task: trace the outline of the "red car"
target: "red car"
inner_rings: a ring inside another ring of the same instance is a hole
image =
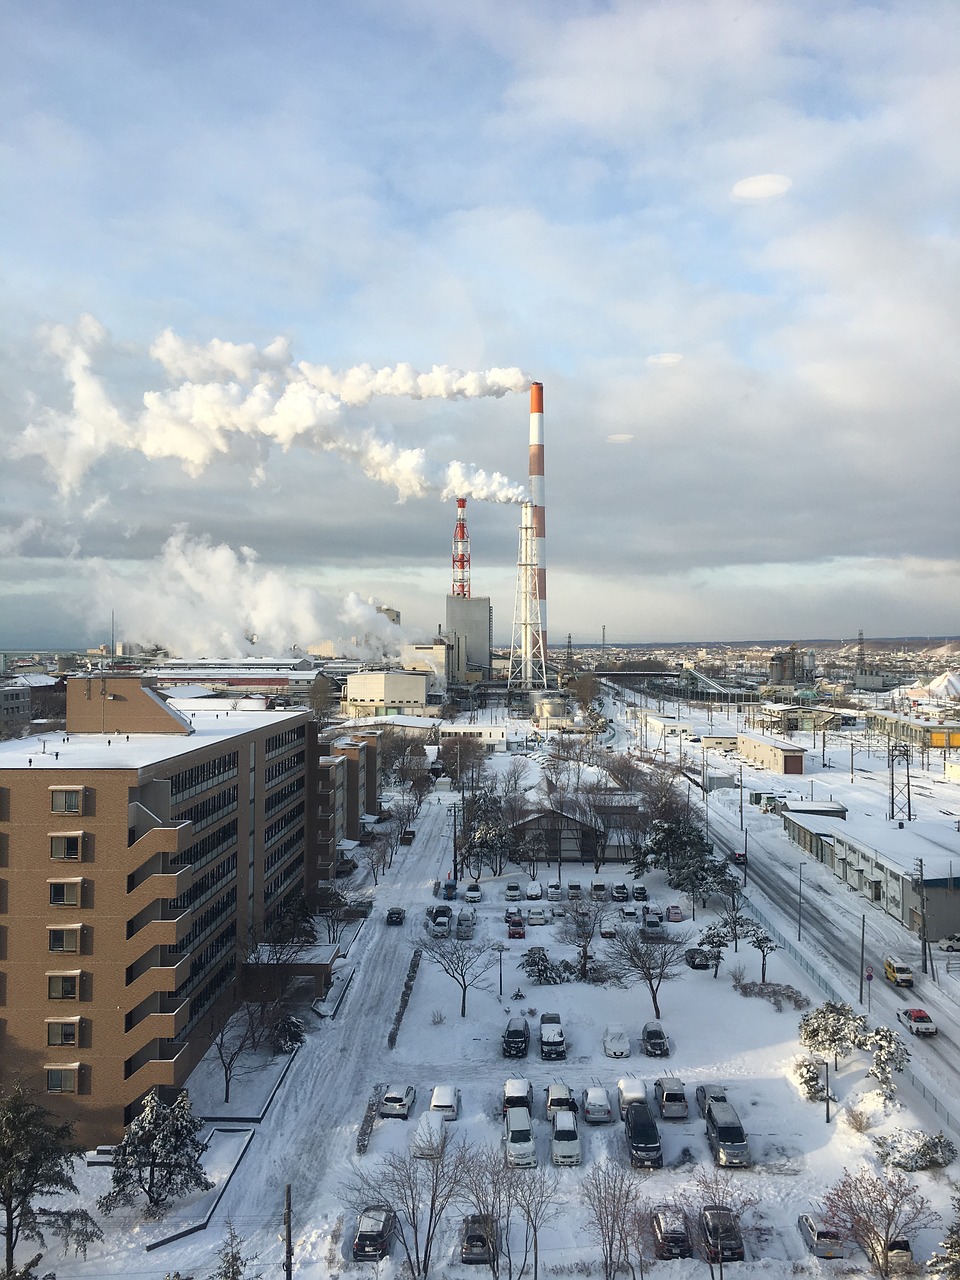
[[[526,928],[525,923],[521,917],[520,919],[511,919],[508,925],[508,938],[512,939],[519,938],[525,938],[526,934]]]

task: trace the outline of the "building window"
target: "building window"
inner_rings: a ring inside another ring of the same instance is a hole
[[[67,1021],[47,1021],[47,1046],[76,1046],[79,1041],[79,1019],[72,1019]]]
[[[80,949],[80,925],[68,928],[48,928],[48,951],[53,952],[64,952],[77,953]]]
[[[48,998],[52,1000],[76,1000],[78,996],[78,974],[48,974]]]
[[[81,856],[83,837],[83,833],[77,832],[75,833],[51,834],[50,839],[50,857],[55,860],[79,860]]]
[[[68,1067],[46,1067],[46,1092],[51,1093],[76,1093],[77,1075],[77,1068],[72,1065]]]
[[[58,813],[80,814],[82,810],[82,788],[56,788],[51,790],[51,812]]]
[[[51,906],[79,906],[81,883],[78,879],[67,881],[49,881],[49,900]]]

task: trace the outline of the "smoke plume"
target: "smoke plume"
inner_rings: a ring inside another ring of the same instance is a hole
[[[518,368],[465,372],[438,365],[422,374],[407,364],[378,369],[363,364],[339,373],[325,366],[292,361],[287,341],[279,337],[262,349],[215,339],[205,345],[190,343],[166,329],[149,348],[171,385],[142,392],[142,408],[124,413],[93,366],[95,354],[111,350],[107,333],[95,318],[86,315],[72,328],[60,324],[45,331],[46,344],[61,365],[72,399],[69,410],[41,407],[19,439],[18,454],[40,456],[54,474],[62,494],[76,491],[95,461],[112,451],[136,451],[150,459],[175,459],[191,477],[198,477],[218,455],[227,455],[245,440],[266,455],[272,445],[331,452],[355,464],[370,478],[395,489],[399,500],[435,494],[443,500],[457,495],[498,502],[522,502],[525,489],[497,472],[488,474],[456,460],[443,466],[430,461],[423,449],[400,446],[348,421],[352,410],[368,405],[374,397],[403,397],[408,399],[498,397],[528,388],[529,380]]]
[[[124,639],[147,646],[158,645],[185,658],[213,657],[276,656],[329,640],[340,654],[368,657],[397,653],[404,638],[398,627],[377,611],[375,602],[365,601],[353,592],[338,601],[293,584],[285,575],[259,565],[256,551],[244,546],[240,550],[202,538],[191,538],[185,527],[178,527],[163,546],[159,558],[145,574],[140,568],[135,576],[124,576],[113,563],[100,560],[74,562],[89,582],[88,605],[92,616],[101,619],[117,600],[122,601],[119,618]]]

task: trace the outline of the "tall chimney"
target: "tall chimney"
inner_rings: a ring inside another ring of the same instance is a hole
[[[533,510],[533,534],[535,545],[536,583],[541,631],[538,647],[545,656],[547,643],[547,607],[546,584],[544,458],[543,413],[543,383],[535,382],[531,384],[530,399],[529,480],[529,495]]]
[[[451,594],[456,597],[470,598],[471,593],[470,580],[470,546],[465,514],[466,498],[461,497],[456,499],[458,509],[452,549],[452,565],[453,573]]]

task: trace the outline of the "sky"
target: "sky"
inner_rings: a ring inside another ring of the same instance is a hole
[[[449,589],[456,495],[469,494],[473,594],[492,596],[497,640],[511,639],[531,381],[544,383],[549,627],[552,643],[608,641],[957,634],[960,587],[956,508],[960,363],[958,80],[960,9],[953,1],[743,0],[324,0],[165,2],[15,0],[0,12],[0,647],[75,645],[120,637],[193,655],[242,652],[253,633],[262,651],[366,635],[377,602],[400,609],[407,639],[436,633]]]

